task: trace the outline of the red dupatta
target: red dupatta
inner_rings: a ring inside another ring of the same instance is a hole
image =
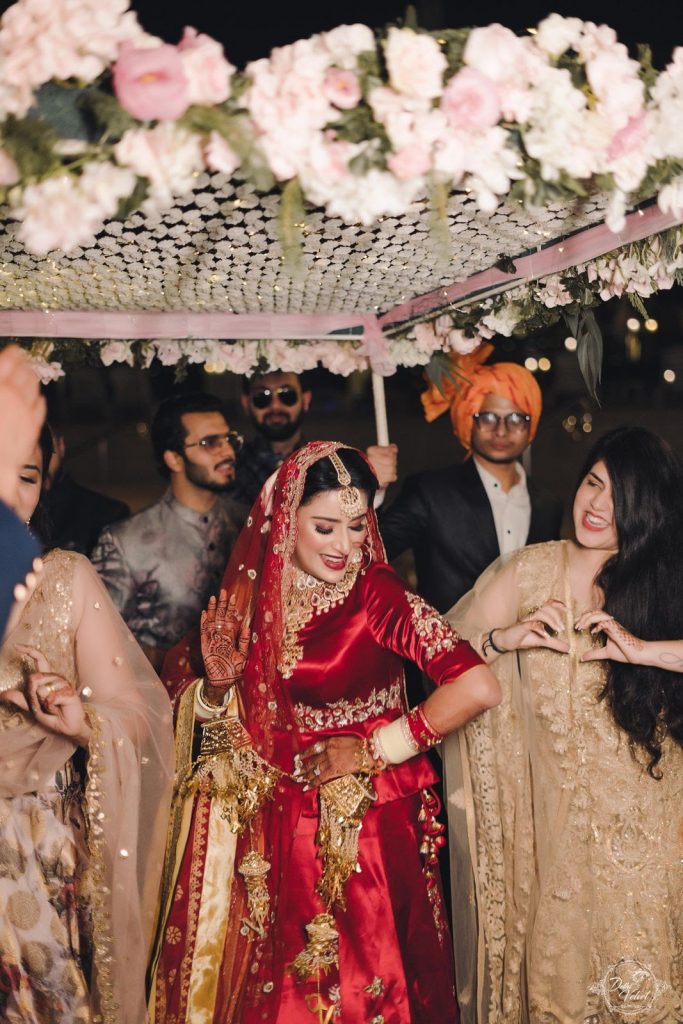
[[[237,610],[250,623],[251,641],[243,678],[238,685],[240,716],[259,754],[288,773],[298,746],[298,734],[293,706],[278,667],[284,637],[286,600],[296,572],[293,560],[297,534],[297,515],[310,465],[347,446],[337,442],[314,441],[292,453],[264,486],[233,549],[220,587],[235,597]],[[215,966],[220,973],[218,1006],[223,1005],[226,1013],[213,1021],[237,1021],[243,997],[233,990],[248,981],[248,963],[266,968],[273,955],[268,938],[255,940],[253,934],[240,927],[245,898],[236,894],[231,913],[236,914],[221,964]],[[203,672],[197,629],[168,653],[161,676],[175,699]],[[256,850],[270,861],[271,911],[277,913],[276,884],[290,853],[286,847],[271,848],[263,827],[271,809],[268,805],[253,818],[248,832],[239,838],[236,859],[238,865],[249,850]],[[364,545],[364,564],[386,560],[374,509],[367,511],[367,535]],[[288,805],[293,825],[300,810],[296,799]],[[281,835],[293,835],[292,830],[283,829]]]

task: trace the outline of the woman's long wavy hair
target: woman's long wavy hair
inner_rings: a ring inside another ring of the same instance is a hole
[[[645,640],[678,639],[683,637],[683,465],[666,442],[646,429],[621,427],[608,433],[590,450],[580,480],[600,461],[605,464],[611,484],[619,552],[607,561],[595,580],[604,593],[604,609],[634,635]],[[608,701],[617,724],[627,733],[635,754],[640,747],[648,757],[648,772],[657,779],[662,775],[657,766],[662,756],[662,742],[667,734],[683,746],[683,674],[654,667],[608,662],[607,682],[600,698]]]

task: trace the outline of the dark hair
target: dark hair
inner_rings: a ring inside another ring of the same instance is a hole
[[[260,381],[263,377],[273,373],[278,373],[285,374],[292,372],[298,379],[302,392],[308,391],[311,387],[309,374],[305,371],[298,373],[291,371],[268,370],[261,373],[256,373],[252,375],[246,375],[242,377],[242,394],[249,395],[252,384]]]
[[[336,452],[351,477],[351,486],[356,487],[367,495],[368,505],[372,505],[378,483],[376,476],[362,455],[354,449],[342,448]],[[300,504],[305,505],[313,499],[317,494],[328,491],[341,489],[336,470],[329,457],[325,457],[318,460],[309,467]]]
[[[644,640],[667,639],[683,637],[683,466],[665,440],[642,428],[621,427],[607,433],[592,449],[584,466],[581,480],[597,462],[604,461],[611,484],[618,551],[602,568],[595,581],[604,593],[604,609],[636,636]],[[662,776],[656,767],[662,756],[662,742],[667,733],[683,745],[683,675],[658,668],[608,661],[606,685],[600,697],[609,701],[615,721],[628,735],[633,748],[641,747],[649,757],[648,771],[655,779]]]
[[[154,453],[160,473],[164,476],[170,476],[170,472],[164,461],[164,452],[170,450],[182,455],[184,442],[188,435],[181,418],[185,413],[202,412],[200,413],[216,412],[221,414],[228,423],[226,408],[222,400],[214,395],[198,392],[174,395],[163,401],[158,408],[152,420],[150,432]]]
[[[52,534],[50,518],[48,511],[49,493],[45,486],[47,478],[49,463],[54,451],[53,439],[50,427],[45,423],[41,429],[38,440],[38,444],[41,451],[42,461],[40,492],[39,501],[30,519],[30,528],[46,550],[52,544]]]

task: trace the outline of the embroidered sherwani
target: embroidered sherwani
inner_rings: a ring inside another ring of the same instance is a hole
[[[277,854],[269,928],[274,958],[261,968],[261,946],[255,939],[249,969],[253,1003],[238,1018],[245,1024],[303,1024],[307,1020],[344,1021],[348,1024],[452,1024],[457,1021],[451,946],[438,879],[420,851],[438,828],[433,815],[436,803],[430,788],[438,779],[427,756],[419,755],[372,778],[376,798],[364,817],[358,843],[358,869],[345,885],[346,909],[334,908],[340,962],[317,980],[299,981],[290,966],[307,942],[306,925],[326,908],[315,888],[323,872],[316,835],[319,824],[319,791],[305,792],[290,776],[292,763],[278,765],[284,772],[265,811],[265,847]],[[347,595],[311,614],[290,614],[280,657],[280,674],[294,708],[300,750],[324,737],[343,734],[363,737],[405,713],[402,658],[411,658],[438,684],[450,681],[481,661],[472,649],[386,565],[377,562],[354,578]],[[221,964],[210,958],[220,955],[215,938],[241,880],[230,864],[231,848],[212,849],[212,838],[221,828],[200,794],[195,804],[165,928],[164,943],[158,968],[155,1021],[218,1024],[233,1017],[235,993],[226,987]],[[248,925],[232,920],[225,924],[223,962],[227,961],[232,932]],[[213,900],[212,929],[201,930]]]

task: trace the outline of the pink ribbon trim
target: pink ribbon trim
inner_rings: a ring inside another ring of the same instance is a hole
[[[383,329],[492,289],[512,287],[525,281],[547,276],[588,261],[619,247],[680,224],[683,219],[671,213],[664,214],[654,205],[628,215],[624,230],[615,235],[602,223],[515,260],[516,270],[513,276],[492,268],[399,305],[378,318],[373,313],[339,314],[259,314],[89,311],[0,311],[0,337],[111,339],[200,339],[223,340],[240,339],[345,340],[342,336],[330,336],[331,332],[363,326],[363,335],[346,336],[362,341],[372,368],[383,374],[387,372],[387,342]]]

